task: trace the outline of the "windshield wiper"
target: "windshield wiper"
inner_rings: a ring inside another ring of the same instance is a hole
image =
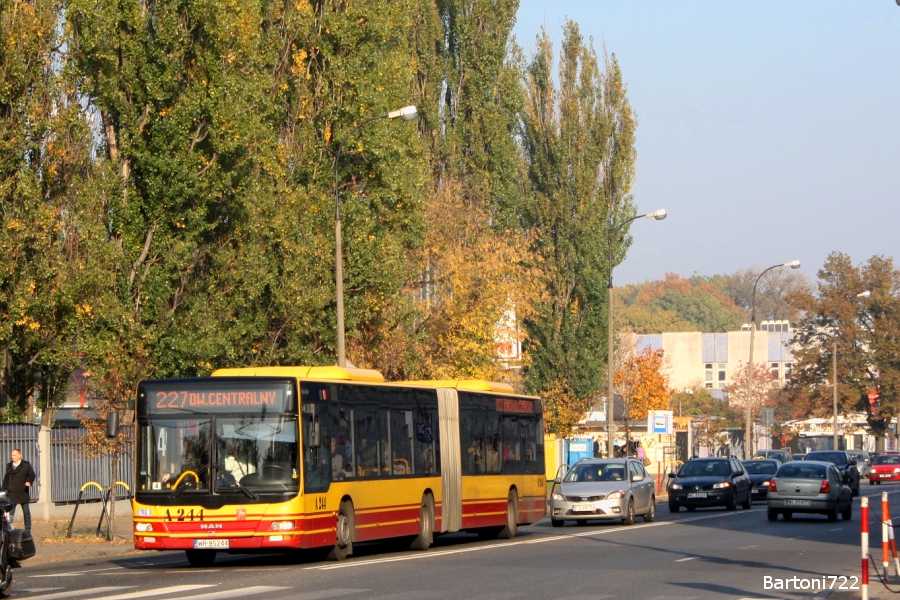
[[[234,482],[225,484],[217,481],[216,486],[216,490],[222,490],[236,488],[249,498],[254,500],[258,499],[259,496],[244,486],[226,470],[218,466],[213,466],[212,469],[214,474],[222,471],[229,475],[229,478],[234,480]]]
[[[187,484],[188,482],[185,478],[185,480],[178,484],[172,494],[168,498],[168,502],[177,499],[187,488]]]
[[[258,495],[244,486],[239,482],[235,481],[235,484],[224,485],[220,485],[216,487],[219,489],[227,489],[236,488],[244,494],[249,498],[254,500],[258,499]]]

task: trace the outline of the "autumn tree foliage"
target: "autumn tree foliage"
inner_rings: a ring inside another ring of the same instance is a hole
[[[668,380],[664,372],[665,363],[663,350],[647,347],[642,350],[626,352],[617,363],[615,370],[615,386],[624,399],[626,410],[626,421],[645,420],[651,410],[668,410],[671,391],[668,385]]]
[[[753,377],[752,386],[748,394],[747,388],[749,372],[749,365],[741,361],[732,373],[731,381],[723,388],[730,408],[745,411],[749,397],[753,414],[758,415],[759,409],[770,401],[773,395],[778,389],[777,381],[773,379],[765,363],[755,362],[753,369]]]
[[[580,432],[580,425],[591,408],[592,403],[590,399],[580,397],[574,394],[564,386],[562,382],[556,382],[543,391],[542,398],[544,405],[544,425],[547,432],[552,433],[563,439],[570,439]]]
[[[728,275],[682,277],[675,274],[667,274],[664,279],[617,288],[614,295],[615,315],[621,329],[629,329],[637,333],[654,333],[688,331],[713,333],[739,330],[741,324],[750,322],[750,298],[754,281],[759,274],[759,269],[749,269]],[[787,294],[805,289],[808,284],[802,274],[789,270],[772,270],[761,280],[757,290],[756,303],[757,320],[776,319],[796,320],[800,313],[786,301]]]
[[[740,312],[734,302],[712,283],[696,277],[688,279],[674,274],[666,274],[665,279],[639,284],[631,284],[615,290],[614,299],[616,321],[619,327],[643,334],[686,331],[699,331],[708,333],[732,331],[741,327]]]
[[[789,301],[805,315],[795,328],[794,367],[792,377],[785,390],[785,396],[793,405],[795,417],[823,416],[832,414],[835,374],[833,366],[835,348],[837,352],[837,374],[839,412],[866,412],[871,432],[882,435],[888,422],[900,412],[900,332],[900,275],[890,258],[876,256],[857,266],[847,254],[832,252],[819,272],[815,290],[806,290],[790,294]],[[878,404],[870,404],[867,399],[870,390],[877,391]],[[869,297],[859,296],[868,291]]]

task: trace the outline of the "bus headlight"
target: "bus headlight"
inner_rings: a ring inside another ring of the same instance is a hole
[[[294,521],[283,521],[281,522],[272,522],[270,528],[273,531],[288,531],[294,529]]]
[[[136,532],[153,532],[153,527],[151,523],[140,522],[136,522],[134,526]]]

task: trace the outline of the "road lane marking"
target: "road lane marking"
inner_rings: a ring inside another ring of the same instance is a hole
[[[396,557],[380,558],[342,563],[332,565],[307,567],[303,570],[330,570],[407,561],[442,557],[498,548],[529,544],[535,544],[615,533],[631,531],[651,527],[662,527],[717,518],[726,518],[758,511],[752,510],[748,511],[719,513],[663,522],[644,523],[640,525],[622,526],[601,530],[570,534],[546,536],[535,539],[498,543],[478,546]]]
[[[751,545],[747,546],[739,548],[740,550],[756,548],[759,545]]]
[[[674,562],[684,562],[698,559],[700,557],[695,557],[689,557],[675,560]]]
[[[94,597],[98,597],[108,592],[123,591],[121,590],[132,589],[137,586],[120,586],[116,587],[102,587],[79,590],[70,590],[61,592],[29,597],[29,600],[54,600],[86,595]],[[26,593],[24,590],[19,593]]]
[[[178,600],[216,600],[267,593],[272,593],[290,589],[289,587],[267,586],[255,586],[247,588],[239,588],[203,594],[186,596],[180,596]],[[303,599],[307,594],[301,594],[291,596],[296,599]],[[321,595],[317,598],[329,598],[334,596],[326,595]],[[325,590],[322,593],[329,591]]]
[[[147,590],[143,590],[136,592],[103,597],[103,600],[128,600],[153,596],[158,596],[173,593],[185,592],[216,586],[212,584],[204,585],[183,585]]]
[[[64,577],[69,576],[79,575],[87,573],[97,573],[105,571],[120,570],[124,569],[124,567],[112,567],[110,568],[98,569],[79,571],[75,571],[60,573],[41,575],[34,575],[28,576],[31,578]]]

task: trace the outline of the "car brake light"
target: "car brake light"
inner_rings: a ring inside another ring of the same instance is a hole
[[[829,482],[827,480],[823,481],[820,487],[819,493],[829,493],[830,491],[830,486]]]
[[[770,480],[768,487],[768,491],[771,492],[777,492],[776,480],[774,478]]]

